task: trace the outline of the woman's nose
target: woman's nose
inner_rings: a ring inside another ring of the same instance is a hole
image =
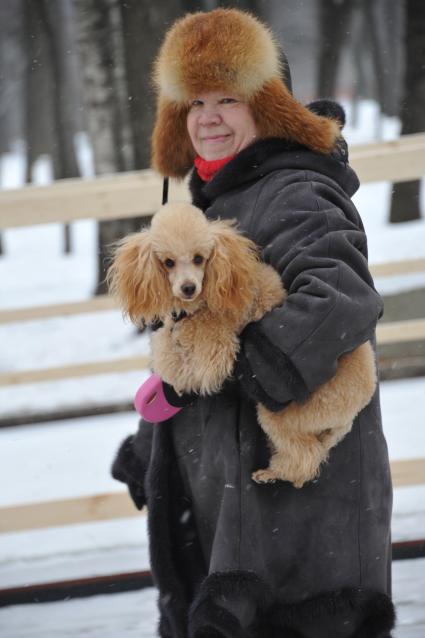
[[[206,126],[219,124],[221,121],[221,117],[219,113],[215,110],[210,108],[206,108],[201,113],[198,121],[202,125]]]

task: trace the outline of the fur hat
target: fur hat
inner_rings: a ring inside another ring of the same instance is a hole
[[[217,9],[210,12],[189,14],[175,22],[165,37],[154,66],[154,82],[158,92],[157,114],[152,140],[152,164],[162,175],[183,178],[191,168],[196,154],[191,143],[186,126],[186,119],[189,108],[189,101],[201,93],[212,91],[228,91],[238,94],[249,104],[261,138],[274,137],[289,139],[318,152],[327,153],[331,151],[339,134],[339,127],[337,122],[313,113],[296,101],[282,79],[282,59],[279,46],[270,30],[251,14],[234,9]]]

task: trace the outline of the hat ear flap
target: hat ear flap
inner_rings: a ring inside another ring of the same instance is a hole
[[[186,104],[178,104],[160,96],[158,99],[156,121],[152,136],[152,166],[163,175],[180,179],[184,177],[192,167],[196,154],[193,148],[187,129],[186,119],[188,110]]]
[[[316,152],[325,153],[331,152],[340,134],[340,127],[337,121],[313,113],[297,101],[280,79],[276,78],[267,82],[249,101],[259,132],[259,137],[265,138],[274,137],[292,140]]]

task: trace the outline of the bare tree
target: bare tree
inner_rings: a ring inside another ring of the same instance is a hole
[[[159,44],[166,30],[170,25],[185,9],[180,2],[171,2],[167,0],[158,0],[153,3],[142,3],[136,0],[126,0],[120,2],[122,21],[126,76],[127,80],[127,100],[132,137],[134,148],[134,168],[138,169],[147,168],[150,163],[150,146],[149,141],[153,126],[154,108],[154,96],[152,90],[151,75],[154,58],[157,53]]]
[[[116,27],[115,17],[119,7],[114,0],[74,0],[75,11],[84,88],[85,112],[89,135],[93,151],[95,170],[97,174],[112,173],[122,170],[126,167],[121,141],[123,128],[122,111],[119,107],[119,100],[124,98],[119,95],[120,86],[117,81],[116,64],[120,61],[115,56],[116,35],[114,31]],[[117,237],[116,222],[100,222],[98,226],[98,280],[96,295],[107,291],[104,281],[105,269],[105,261],[104,247]]]
[[[401,26],[403,7],[399,0],[375,0],[371,2],[367,0],[362,0],[363,24],[371,54],[371,59],[373,67],[376,94],[382,113],[391,116],[397,115],[398,109],[400,78],[400,56]]]
[[[0,86],[0,154],[10,151],[13,142],[22,137],[23,111],[22,97],[23,91],[23,75],[24,63],[22,23],[22,0],[17,0],[12,3],[0,2],[0,75],[1,79]]]
[[[401,35],[400,18],[403,10],[398,0],[333,0],[319,0],[319,56],[317,90],[319,96],[335,97],[337,91],[338,75],[344,51],[349,50],[354,63],[353,70],[355,74],[354,89],[354,97],[372,95],[379,102],[381,111],[387,115],[394,116],[397,110],[400,69],[400,41]]]
[[[151,84],[152,63],[160,41],[166,29],[175,18],[186,10],[182,3],[169,0],[158,0],[154,3],[144,3],[134,0],[75,0],[76,13],[85,90],[88,127],[94,154],[96,173],[111,173],[122,170],[147,168],[150,163],[150,137],[153,123],[154,101]],[[114,222],[99,222],[98,280],[96,294],[106,293],[105,275],[108,246],[124,235],[139,229],[145,218],[138,217]]]
[[[22,137],[23,110],[22,105],[23,82],[22,78],[24,65],[24,57],[22,47],[22,4],[20,0],[13,3],[0,3],[0,130],[0,154],[6,153],[10,151],[13,143]],[[2,234],[0,232],[0,256],[4,253]]]
[[[72,15],[72,6],[69,0],[62,0],[58,2],[49,2],[49,0],[41,0],[40,5],[40,10],[45,28],[48,51],[51,66],[53,89],[52,94],[53,102],[52,106],[53,112],[52,124],[53,136],[51,152],[54,178],[58,179],[78,177],[80,173],[74,143],[76,128],[75,108],[76,102],[74,95],[77,83],[74,76],[74,71],[70,54],[74,45],[74,39]],[[66,253],[71,252],[70,226],[65,224],[64,239],[64,248]]]
[[[26,122],[27,162],[26,181],[31,182],[34,164],[40,155],[47,154],[51,156],[54,179],[77,177],[80,174],[74,146],[74,138],[77,128],[76,108],[77,100],[75,96],[77,88],[76,71],[73,67],[70,53],[73,47],[72,21],[71,14],[72,6],[70,0],[63,0],[53,3],[48,0],[24,0],[25,39],[27,56],[26,79]],[[71,251],[69,226],[65,225],[65,252]]]
[[[50,61],[47,48],[45,17],[41,11],[41,2],[34,2],[30,0],[23,0],[24,38],[26,57],[26,86],[24,136],[25,135],[27,160],[26,165],[26,183],[32,182],[32,173],[35,162],[42,155],[48,155],[52,146],[52,133],[51,122],[53,117],[52,110],[52,79],[49,70]]]
[[[233,7],[242,10],[249,11],[257,15],[261,14],[261,11],[264,3],[259,0],[218,0],[215,2],[215,6]]]
[[[347,41],[347,34],[355,5],[355,0],[342,0],[338,2],[330,0],[319,0],[319,48],[317,82],[317,96],[333,98],[336,94],[338,72],[341,60],[342,51]]]
[[[400,115],[402,122],[402,135],[425,131],[425,48],[424,44],[425,22],[425,3],[420,0],[406,0],[406,26],[405,30],[406,64],[404,83],[404,94],[401,102]],[[390,223],[397,223],[415,220],[421,218],[420,203],[420,180],[414,180],[395,184],[393,188],[390,213]]]

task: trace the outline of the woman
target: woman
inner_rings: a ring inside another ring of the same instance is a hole
[[[240,352],[233,376],[218,395],[204,398],[188,397],[184,409],[170,421],[153,426],[142,421],[138,433],[123,442],[113,467],[114,477],[127,483],[137,507],[148,505],[152,571],[160,593],[160,637],[194,637],[388,638],[395,619],[390,596],[390,533],[391,487],[387,450],[381,427],[378,391],[356,420],[350,433],[332,452],[318,479],[298,490],[286,482],[258,486],[251,479],[252,469],[266,466],[269,453],[265,438],[256,418],[255,404],[259,401],[275,411],[294,401],[301,401],[335,373],[339,356],[374,338],[375,325],[383,309],[368,270],[366,239],[360,217],[349,199],[358,187],[357,177],[348,165],[346,145],[340,135],[344,117],[341,107],[328,102],[317,102],[307,109],[295,101],[282,78],[281,54],[268,29],[249,14],[220,8],[213,12],[188,15],[173,26],[166,36],[156,63],[155,77],[159,93],[157,118],[153,136],[153,164],[164,176],[184,177],[193,167],[190,184],[193,201],[210,218],[236,218],[240,229],[260,246],[263,260],[277,269],[289,294],[285,303],[242,331]]]

